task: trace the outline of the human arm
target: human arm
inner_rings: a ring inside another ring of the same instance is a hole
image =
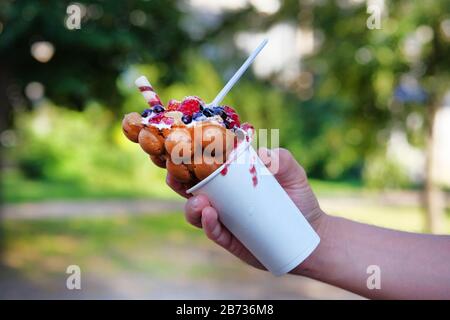
[[[445,298],[450,299],[450,237],[410,233],[386,229],[331,216],[323,212],[308,183],[305,172],[286,149],[276,149],[272,151],[259,149],[259,157],[270,168],[279,168],[273,174],[319,235],[322,241],[316,250],[301,264],[290,273],[307,276],[371,298],[386,299],[409,299],[420,298],[424,299]],[[185,214],[188,222],[204,230],[209,238],[242,260],[258,268],[264,269],[257,259],[220,222],[218,213],[210,204],[205,195],[188,198],[185,209]],[[368,274],[366,269],[370,266],[378,266],[380,271],[381,289],[369,289],[367,285]],[[183,196],[187,186],[179,184],[169,176],[167,180],[168,184]],[[275,161],[279,161],[277,165],[271,165]]]

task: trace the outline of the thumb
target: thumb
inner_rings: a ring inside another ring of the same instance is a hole
[[[301,167],[292,155],[287,149],[282,148],[268,149],[263,147],[258,149],[258,154],[263,163],[265,164],[268,169],[282,185],[286,187],[295,186],[301,187],[307,184],[307,178],[305,170]]]

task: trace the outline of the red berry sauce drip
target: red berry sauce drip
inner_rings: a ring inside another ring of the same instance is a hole
[[[220,172],[221,175],[224,176],[228,173],[228,171],[229,163],[226,163],[224,167]]]
[[[238,137],[235,137],[233,143],[233,151],[229,154],[234,155],[228,159],[225,164],[224,168],[220,171],[221,175],[225,176],[228,172],[228,168],[231,162],[237,157],[236,152],[234,152],[238,146],[239,142],[237,138]]]
[[[252,176],[252,182],[254,187],[256,187],[258,183],[257,173],[256,168],[254,162],[255,164],[256,159],[254,158],[252,158],[251,165],[249,171]]]

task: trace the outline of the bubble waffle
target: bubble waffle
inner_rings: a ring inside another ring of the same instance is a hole
[[[204,179],[223,164],[232,150],[243,137],[247,139],[253,132],[253,127],[246,123],[241,126],[239,117],[233,108],[226,106],[208,107],[199,97],[187,97],[182,101],[170,100],[166,109],[146,79],[139,78],[136,83],[149,104],[150,108],[144,110],[141,114],[134,112],[125,115],[122,124],[123,132],[128,139],[139,144],[144,151],[149,155],[152,162],[159,167],[166,168],[175,179],[183,183],[195,183]]]

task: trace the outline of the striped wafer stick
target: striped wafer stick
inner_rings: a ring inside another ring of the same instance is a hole
[[[138,87],[147,103],[152,107],[155,105],[162,105],[162,103],[160,99],[156,93],[146,77],[145,76],[141,76],[135,80],[135,85]]]

